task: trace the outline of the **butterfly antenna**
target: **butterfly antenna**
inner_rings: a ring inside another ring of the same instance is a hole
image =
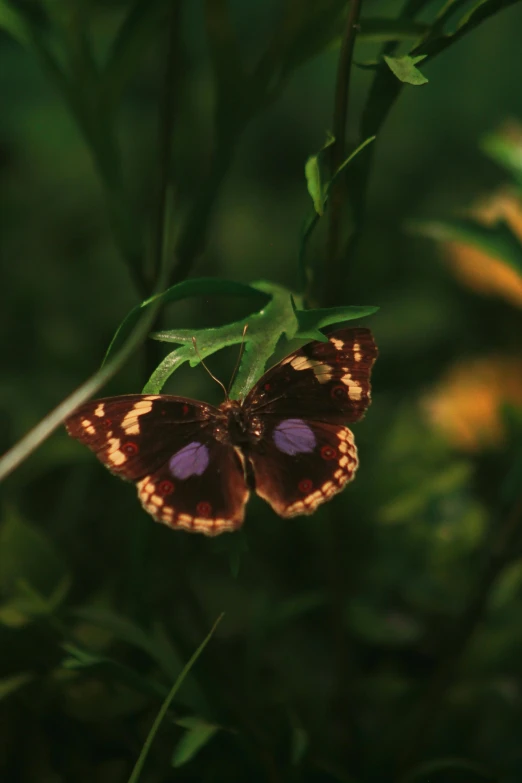
[[[237,374],[244,351],[245,347],[245,336],[248,328],[248,324],[245,324],[242,335],[242,339],[239,352],[237,361],[229,383],[228,389],[230,390]],[[228,398],[228,392],[227,394],[227,400]]]
[[[196,342],[196,339],[193,335],[192,340],[194,350],[200,362],[210,376],[214,381],[220,385],[223,390],[225,395],[225,399],[228,401],[229,398],[227,389],[221,381],[215,376],[213,374],[203,360],[198,350]]]

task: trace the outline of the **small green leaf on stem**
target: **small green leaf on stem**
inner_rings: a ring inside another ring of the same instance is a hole
[[[178,724],[184,726],[187,730],[178,743],[173,753],[171,762],[173,767],[177,768],[185,764],[193,758],[211,739],[222,727],[211,724],[200,718],[192,717],[177,721]]]
[[[412,58],[408,55],[401,57],[393,57],[384,55],[384,59],[392,72],[401,82],[416,86],[428,83],[428,79],[416,68],[416,64],[425,59],[426,55],[419,55]]]
[[[312,199],[316,213],[321,216],[324,214],[324,209],[326,198],[326,188],[324,184],[321,169],[321,161],[322,153],[336,141],[331,133],[327,133],[327,138],[324,144],[318,152],[307,159],[305,166],[305,175],[307,182],[308,191]]]

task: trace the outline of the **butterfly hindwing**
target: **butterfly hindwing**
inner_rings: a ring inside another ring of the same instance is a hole
[[[267,371],[246,397],[244,405],[257,415],[263,416],[274,415],[280,417],[296,415],[301,417],[338,423],[355,422],[362,418],[370,402],[370,377],[372,367],[377,355],[377,350],[370,330],[363,328],[348,328],[332,332],[325,343],[315,341],[304,346]]]
[[[250,451],[249,456],[255,479],[256,492],[271,505],[275,512],[284,518],[303,514],[310,514],[321,504],[327,501],[353,479],[358,466],[357,452],[351,431],[345,426],[290,417],[273,423],[266,432],[266,438]]]
[[[217,441],[213,434],[213,424],[220,412],[206,404],[193,400],[165,395],[127,395],[118,397],[99,399],[81,406],[66,422],[68,432],[91,449],[105,466],[120,477],[137,483],[138,494],[143,506],[154,518],[171,526],[200,531],[210,535],[240,527],[248,494],[240,459],[231,445]]]
[[[212,439],[201,443],[194,441],[177,451],[163,467],[154,474],[146,476],[137,483],[138,495],[145,510],[157,520],[175,528],[182,528],[191,532],[201,532],[210,536],[239,528],[243,522],[245,505],[249,495],[240,458],[234,448]]]

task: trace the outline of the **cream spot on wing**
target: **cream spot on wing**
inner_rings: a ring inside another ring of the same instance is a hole
[[[157,495],[152,495],[150,499],[150,501],[155,507],[159,508],[164,505],[164,500],[161,496]]]
[[[135,403],[131,409],[122,420],[121,425],[127,435],[140,434],[140,427],[138,417],[149,413],[152,409],[152,402],[156,397],[145,398]]]
[[[297,371],[308,370],[312,370],[319,383],[323,384],[326,383],[332,379],[332,368],[323,362],[315,360],[312,360],[305,356],[298,356],[291,360],[291,366]]]
[[[344,467],[349,463],[349,459],[348,456],[344,455],[346,456],[341,457],[338,464],[339,464],[340,467]]]
[[[109,438],[108,440],[109,448],[107,454],[107,458],[112,464],[117,466],[121,465],[126,462],[127,458],[124,453],[120,449],[121,441],[117,438]]]
[[[105,408],[103,403],[100,403],[97,407],[94,412],[94,415],[101,418],[105,416]]]
[[[354,356],[354,360],[357,362],[361,361],[362,357],[362,354],[360,350],[360,344],[356,341],[353,346]]]
[[[87,431],[88,434],[92,435],[96,432],[95,428],[90,420],[84,419],[81,423],[83,428]]]
[[[307,505],[316,505],[316,502],[322,498],[323,494],[321,490],[317,490],[309,495],[304,499],[304,503]]]
[[[334,345],[335,349],[341,351],[344,346],[344,342],[342,340],[331,337],[330,342]]]
[[[362,388],[359,382],[352,379],[351,373],[347,373],[341,377],[342,383],[348,386],[348,395],[351,401],[355,401],[360,400],[362,395]]]

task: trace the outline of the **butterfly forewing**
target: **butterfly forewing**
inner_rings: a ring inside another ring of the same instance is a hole
[[[348,328],[331,333],[326,343],[316,341],[307,344],[270,369],[253,388],[247,396],[244,403],[257,415],[263,416],[274,415],[281,417],[295,416],[337,423],[355,422],[362,418],[370,402],[370,380],[371,370],[377,355],[377,350],[370,330],[362,328]]]
[[[130,395],[96,400],[80,407],[66,422],[68,432],[90,448],[105,466],[119,476],[137,483],[138,494],[143,506],[154,518],[171,526],[200,531],[212,535],[239,527],[243,520],[248,493],[240,459],[231,445],[217,441],[214,436],[215,426],[220,414],[218,409],[194,400],[164,395]]]

